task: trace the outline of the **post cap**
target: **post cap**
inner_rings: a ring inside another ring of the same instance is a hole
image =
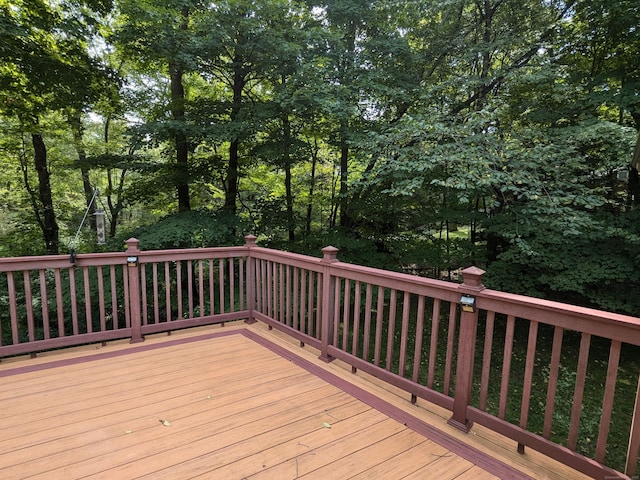
[[[335,247],[331,246],[328,246],[322,249],[323,257],[322,261],[326,263],[333,263],[338,261],[337,256],[339,249]]]
[[[125,241],[127,247],[127,251],[139,251],[139,240],[135,238],[131,238]]]
[[[472,290],[481,290],[485,288],[485,287],[482,283],[483,276],[486,272],[478,267],[472,266],[461,271],[463,282],[462,286]]]
[[[249,234],[249,235],[244,236],[245,242],[245,246],[248,247],[256,246],[256,243],[257,237],[254,235]]]

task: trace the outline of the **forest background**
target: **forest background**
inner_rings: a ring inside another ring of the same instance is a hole
[[[138,237],[143,249],[214,246],[242,243],[242,235],[254,232],[262,245],[316,255],[328,243],[340,248],[340,260],[450,279],[459,268],[474,264],[487,270],[486,286],[640,316],[640,6],[636,0],[299,0],[160,0],[0,0],[0,256],[122,250],[124,238]],[[95,209],[106,211],[108,244],[95,244]],[[79,229],[87,210],[87,227]]]

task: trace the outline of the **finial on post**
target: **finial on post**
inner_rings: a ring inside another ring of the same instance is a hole
[[[463,279],[463,285],[466,289],[478,291],[482,290],[486,288],[482,283],[482,278],[486,272],[478,267],[472,266],[461,271]]]
[[[139,247],[139,240],[135,238],[131,238],[127,240],[126,239],[125,243],[127,247],[127,252],[130,253],[138,253],[140,252]]]
[[[244,247],[255,247],[256,245],[257,237],[253,235],[246,235],[245,237],[244,235],[245,243]]]
[[[328,246],[322,249],[323,257],[322,262],[327,263],[333,263],[338,262],[337,255],[339,249],[335,247],[332,246]]]

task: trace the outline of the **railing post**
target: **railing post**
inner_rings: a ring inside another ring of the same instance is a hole
[[[251,247],[256,247],[257,236],[251,235],[247,235],[244,237],[245,241],[245,246],[248,250],[246,265],[247,270],[246,281],[247,303],[248,317],[245,321],[245,323],[250,324],[256,323],[254,316],[256,297],[256,287],[255,264],[255,259],[252,255]]]
[[[456,428],[466,432],[470,431],[472,424],[467,417],[467,408],[470,404],[472,390],[475,348],[478,320],[478,309],[476,303],[475,294],[485,288],[482,283],[482,277],[485,271],[476,267],[469,267],[461,272],[463,277],[463,283],[458,287],[461,294],[461,312],[456,371],[456,378],[453,414],[448,423]]]
[[[322,249],[323,255],[321,262],[323,264],[322,287],[322,298],[319,300],[322,307],[321,314],[321,353],[319,358],[325,362],[329,362],[334,359],[328,353],[328,346],[332,344],[334,331],[334,318],[335,292],[335,278],[331,273],[331,264],[338,262],[337,255],[338,249],[332,246],[328,246]]]
[[[144,341],[141,329],[141,295],[138,256],[140,252],[138,246],[140,241],[134,238],[130,238],[125,242],[127,246],[126,254],[127,256],[127,273],[129,293],[129,305],[131,328],[131,343],[138,343]]]

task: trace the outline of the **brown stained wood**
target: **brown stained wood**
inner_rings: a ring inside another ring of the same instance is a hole
[[[638,458],[640,451],[640,380],[639,380],[636,392],[636,396],[631,427],[629,445],[627,451],[627,458],[625,467],[625,471],[630,477],[636,474]]]
[[[34,323],[33,302],[31,287],[30,272],[26,270],[23,273],[23,280],[27,321],[28,335],[29,341],[35,341],[35,327]]]
[[[266,403],[266,408],[255,408],[234,414],[230,417],[217,418],[213,421],[203,422],[201,416],[171,420],[171,427],[165,427],[157,421],[158,427],[144,429],[138,437],[134,432],[126,437],[130,439],[125,448],[120,449],[118,457],[114,458],[110,450],[109,442],[101,442],[106,448],[79,464],[67,465],[60,473],[70,473],[75,477],[100,474],[106,478],[134,478],[161,470],[194,458],[203,456],[222,446],[233,445],[246,439],[253,439],[255,444],[268,432],[275,430],[285,435],[290,428],[295,430],[296,422],[308,421],[307,417],[313,412],[317,414],[314,424],[321,425],[319,412],[331,411],[332,405],[338,408],[342,405],[339,400],[348,401],[347,395],[322,397],[315,401],[304,402],[304,394],[292,398],[300,405],[297,409],[291,409],[289,403],[281,397],[273,406]],[[218,407],[212,415],[225,414]],[[55,478],[57,471],[48,472]],[[276,436],[272,441],[278,443],[280,439]],[[304,420],[295,420],[301,416]]]
[[[581,338],[576,377],[576,381],[573,400],[567,445],[570,449],[575,450],[577,444],[584,392],[588,364],[588,360],[591,338],[590,334],[583,333]]]
[[[201,258],[198,262],[198,287],[199,299],[198,297],[199,305],[199,316],[202,317],[205,315],[205,306],[204,293],[205,289],[204,278],[204,273],[203,269],[205,264]]]
[[[353,335],[351,351],[352,354],[357,356],[358,354],[359,341],[360,331],[360,317],[361,295],[361,282],[357,281],[355,283],[355,298],[353,312]]]
[[[178,260],[176,263],[176,283],[177,291],[176,295],[177,309],[177,319],[183,319],[183,309],[182,311],[184,300],[183,302],[182,279],[182,261]]]
[[[281,323],[286,324],[285,299],[285,289],[286,291],[285,282],[285,265],[281,263],[279,265],[279,274],[278,272],[279,283],[277,287],[276,287],[279,293],[279,302],[278,300],[279,308],[279,318],[278,318]],[[288,269],[288,265],[286,268]]]
[[[234,313],[235,309],[235,263],[233,257],[228,260],[229,264],[229,311]]]
[[[499,407],[499,418],[504,419],[506,415],[507,404],[509,391],[511,366],[515,325],[515,319],[512,315],[507,318],[507,323],[504,344],[504,350],[502,366],[502,376],[500,392]]]
[[[267,310],[267,315],[275,319],[275,308],[273,303],[274,289],[274,284],[275,280],[273,278],[274,264],[271,262],[266,262],[266,290],[267,300],[266,304]]]
[[[308,297],[308,319],[309,325],[307,334],[319,339],[321,335],[321,321],[324,309],[329,307],[320,302],[323,297],[323,281],[319,274],[311,271],[308,273],[310,274]],[[315,296],[314,295],[314,278],[316,283]],[[314,318],[314,304],[316,307],[316,313]]]
[[[468,469],[467,461],[353,396],[241,334],[201,340],[186,333],[187,340],[166,340],[168,347],[153,348],[150,339],[132,354],[126,344],[112,346],[113,355],[102,357],[88,349],[77,351],[81,359],[74,363],[72,354],[59,353],[73,363],[55,367],[54,356],[32,360],[41,370],[22,372],[20,361],[0,365],[3,435],[0,439],[0,478],[45,478],[79,478],[87,475],[96,478],[190,478],[200,475],[204,478],[286,478],[277,472],[308,474],[308,478],[340,479],[347,475],[380,472],[375,478],[389,478],[382,472],[394,472],[401,466],[410,474],[446,454],[464,467],[447,466],[450,472]],[[171,426],[164,426],[159,420],[167,419]]]
[[[349,381],[373,393],[381,399],[407,411],[411,415],[415,415],[429,424],[441,427],[445,431],[463,443],[473,445],[483,453],[475,457],[478,464],[487,455],[513,466],[527,474],[530,478],[552,480],[585,480],[591,478],[559,463],[531,449],[527,449],[524,455],[517,453],[515,443],[499,434],[477,424],[473,426],[472,430],[468,435],[448,426],[450,411],[420,400],[416,406],[408,402],[404,391],[394,387],[377,378],[361,372],[357,375],[353,375],[349,366],[338,360],[328,364],[321,364],[335,374],[341,375]],[[270,331],[270,339],[284,347],[292,342],[283,332]],[[301,349],[294,350],[306,357],[320,362],[311,348]],[[495,472],[496,477],[512,480],[519,477],[512,472]],[[256,327],[261,328],[259,323]]]
[[[596,461],[603,463],[605,459],[608,437],[614,401],[616,383],[617,383],[619,363],[621,350],[621,342],[615,340],[611,342],[605,390],[602,406],[603,404],[595,457]]]
[[[400,350],[399,365],[398,374],[404,377],[406,368],[407,356],[408,331],[410,308],[410,293],[405,291],[403,299],[403,307],[401,331]]]
[[[245,263],[244,258],[238,258],[239,280],[239,306],[240,310],[248,308],[245,302],[245,284],[246,286],[245,277]]]
[[[422,355],[423,332],[424,328],[424,319],[425,297],[421,295],[418,298],[417,319],[416,332],[413,367],[413,375],[412,380],[416,383],[418,383],[419,379],[420,366]]]
[[[383,318],[384,312],[384,306],[385,288],[381,286],[377,286],[377,299],[376,314],[375,333],[374,356],[374,365],[379,367],[381,355],[382,327]]]
[[[535,359],[538,328],[538,322],[531,322],[529,328],[528,346],[527,347],[525,371],[521,407],[520,426],[526,429],[528,418],[530,403],[532,384],[533,374]]]
[[[12,340],[13,344],[19,343],[19,334],[18,323],[17,306],[15,302],[10,302],[10,314],[11,324]],[[9,298],[16,298],[15,282],[13,272],[7,272],[8,292]]]
[[[307,292],[307,281],[308,271],[304,270],[300,270],[300,302],[299,306],[300,328],[301,333],[309,333],[310,331],[309,325],[310,319],[306,313],[307,305],[307,300],[306,296]]]
[[[209,307],[208,311],[209,315],[215,315],[215,280],[213,263],[213,259],[207,259],[208,283],[208,289]]]
[[[110,293],[111,305],[111,316],[112,330],[116,330],[119,328],[118,323],[118,318],[119,318],[117,309],[118,305],[118,297],[117,295],[115,265],[110,265],[109,268]],[[59,321],[61,312],[59,310]],[[56,296],[58,293],[56,290]]]
[[[286,271],[284,284],[285,290],[284,295],[285,299],[285,303],[284,307],[285,313],[285,322],[287,326],[293,326],[293,322],[291,312],[292,304],[291,293],[292,289],[291,270],[292,267],[286,265],[285,270]]]
[[[235,443],[212,449],[208,454],[199,456],[165,469],[151,473],[146,477],[153,479],[191,478],[200,476],[212,478],[244,478],[255,473],[257,464],[262,470],[307,453],[328,443],[344,438],[354,430],[366,427],[384,419],[383,414],[374,415],[368,407],[355,400],[315,416],[310,416],[301,421],[268,431],[259,435],[260,439],[253,437]],[[332,429],[320,427],[318,421],[330,415],[332,416]]]
[[[426,439],[425,441],[406,450],[402,454],[389,459],[351,477],[350,480],[362,480],[403,478],[407,475],[411,474],[448,453],[446,449],[442,448],[438,449],[438,445]],[[488,478],[496,478],[492,476]]]
[[[43,323],[44,339],[50,339],[50,331],[47,289],[46,284],[45,273],[45,269],[40,269],[39,272],[40,294],[41,302],[41,307]],[[100,307],[102,315],[101,320],[104,321],[104,303],[102,302],[103,296],[101,295],[101,300]],[[102,290],[102,285],[100,282],[99,286]]]
[[[372,284],[367,283],[365,297],[364,329],[363,350],[363,354],[362,358],[369,359],[369,358],[371,327],[372,299]]]
[[[322,277],[319,273],[309,272],[309,309],[308,313],[309,317],[309,328],[308,333],[316,338],[320,339],[322,332],[322,316],[324,311],[327,307],[322,304],[324,283]],[[312,329],[314,316],[313,309],[315,304],[317,307],[315,315],[316,320],[314,329]],[[315,297],[313,293],[314,278],[315,279],[316,291]]]
[[[555,400],[556,396],[562,345],[564,330],[560,327],[555,327],[553,340],[547,392],[545,412],[545,417],[543,429],[543,437],[549,439],[551,435],[555,405]]]
[[[89,274],[89,267],[83,267],[83,283],[84,287],[85,309],[85,324],[86,332],[91,333],[92,331],[92,324],[91,301],[91,296]]]
[[[429,354],[427,387],[432,388],[434,383],[437,353],[440,312],[441,303],[439,299],[434,299],[432,316],[431,335]]]
[[[179,427],[187,424],[205,428],[213,422],[219,422],[230,416],[248,419],[251,415],[260,413],[263,400],[256,400],[256,395],[252,389],[239,390],[228,396],[215,395],[213,388],[208,396],[197,395],[199,391],[195,385],[194,389],[185,388],[185,394],[162,401],[143,405],[135,404],[125,410],[91,420],[89,430],[79,423],[64,425],[24,437],[41,441],[37,449],[31,448],[32,443],[23,443],[21,449],[10,455],[2,454],[0,457],[7,466],[15,465],[14,471],[22,470],[21,464],[29,461],[29,467],[38,471],[48,469],[65,467],[70,461],[70,452],[74,463],[86,460],[93,460],[100,452],[110,455],[113,450],[113,442],[116,438],[123,449],[130,447],[121,436],[136,433],[130,440],[136,445],[141,442],[153,442],[162,437],[175,434],[175,430],[157,430],[156,422],[161,426],[160,419],[168,419],[173,427]],[[282,392],[289,393],[293,401],[303,401],[306,395],[324,393],[315,385],[298,378],[298,382],[280,381],[275,380],[271,383],[281,388]],[[273,391],[266,384],[262,384],[255,390],[266,395]],[[231,408],[225,409],[228,398],[238,403]],[[7,468],[2,474],[9,475],[13,469]],[[9,447],[17,449],[17,445]],[[42,456],[42,460],[35,459]]]
[[[487,312],[487,316],[485,328],[485,334],[483,354],[483,358],[480,393],[480,401],[479,406],[481,410],[486,411],[486,407],[488,394],[491,365],[491,357],[493,346],[493,339],[495,320],[495,312],[491,311],[492,312]]]
[[[349,334],[351,330],[350,319],[350,305],[351,281],[347,279],[348,280],[342,280],[342,279],[338,282],[340,283],[344,281],[343,311],[341,319],[342,321],[342,338],[341,347],[343,351],[348,351],[348,342]]]
[[[304,328],[301,328],[300,321],[299,309],[300,287],[299,273],[300,269],[296,267],[292,267],[293,269],[293,286],[292,284],[293,293],[292,316],[293,328],[300,331],[300,330],[304,331]]]
[[[189,365],[183,364],[162,375],[140,377],[134,373],[128,374],[130,380],[116,383],[100,385],[99,380],[89,383],[70,384],[66,387],[62,388],[53,387],[49,390],[42,389],[31,394],[17,393],[15,399],[3,400],[3,406],[11,409],[9,413],[3,413],[3,436],[0,442],[7,438],[9,428],[13,425],[19,425],[23,427],[28,424],[47,419],[50,414],[48,403],[58,401],[62,404],[57,407],[57,414],[62,415],[66,414],[73,415],[85,410],[90,410],[95,404],[99,406],[102,399],[105,395],[119,394],[120,401],[133,401],[137,398],[160,393],[166,390],[168,386],[181,385],[185,386],[197,381],[202,374],[190,371]],[[241,375],[251,366],[246,362],[225,370],[230,375]],[[261,376],[267,379],[274,377],[267,368],[258,368],[247,377]],[[46,398],[47,402],[36,406],[24,406],[25,401],[35,396]],[[215,372],[210,372],[211,381],[223,383],[227,377],[220,376]],[[81,406],[69,402],[65,402],[72,393]],[[26,413],[30,414],[29,419],[15,418]],[[266,361],[268,357],[257,357],[257,361]],[[255,380],[266,381],[262,378]],[[123,392],[123,388],[129,391]]]
[[[252,479],[273,479],[298,478],[331,464],[344,457],[360,450],[366,445],[374,444],[382,440],[402,431],[405,427],[390,419],[384,419],[364,429],[358,429],[347,437],[324,445],[315,450],[291,459],[248,477]],[[333,478],[344,478],[340,473],[335,473]]]
[[[449,310],[449,319],[447,337],[447,339],[444,379],[443,392],[446,396],[450,394],[452,376],[453,362],[453,356],[455,348],[456,319],[457,315],[457,305],[451,302]]]
[[[65,335],[64,328],[64,316],[63,303],[62,288],[61,273],[59,268],[54,269],[54,276],[56,296],[57,316],[58,332],[58,336],[62,337]],[[114,290],[113,285],[115,281],[115,277],[112,280],[112,291]],[[114,313],[114,319],[117,318],[117,313]],[[111,266],[111,270],[115,268],[114,266]]]
[[[327,478],[331,476],[335,478],[350,478],[366,470],[404,454],[413,447],[425,443],[425,438],[409,430],[403,430],[384,438],[370,445],[355,451],[315,470],[307,474],[302,473],[298,477],[302,479],[307,478]],[[423,453],[428,455],[428,446]],[[412,460],[406,457],[405,461],[409,462]],[[422,459],[415,459],[421,463]]]
[[[339,336],[341,319],[340,312],[340,304],[339,300],[340,296],[341,280],[336,278],[334,282],[333,312],[333,334],[332,338],[334,347],[339,345]]]
[[[474,466],[454,478],[457,480],[494,480],[499,478],[490,473],[476,466]]]
[[[97,266],[96,270],[97,274],[98,286],[98,296],[100,320],[100,327],[101,331],[106,331],[106,321],[105,300],[104,283],[104,279],[102,270],[102,266]],[[144,278],[141,282],[142,284],[146,284]],[[146,316],[146,302],[145,304],[144,311]],[[47,321],[47,326],[45,327],[48,331],[48,318]],[[146,294],[143,299],[146,301]]]
[[[218,265],[219,271],[219,313],[225,313],[225,285],[226,281],[224,265],[225,260],[221,258]]]
[[[433,462],[410,475],[406,476],[403,480],[415,480],[436,479],[441,480],[450,479],[455,479],[469,470],[473,467],[473,463],[466,461],[461,461],[450,455],[445,454]]]
[[[187,297],[189,318],[193,318],[193,307],[194,303],[193,288],[193,265],[191,261],[187,261],[187,272],[186,276],[187,284]]]
[[[397,291],[392,288],[390,292],[390,299],[388,321],[387,347],[386,351],[385,368],[387,371],[391,371],[394,347],[396,314],[397,298]]]

